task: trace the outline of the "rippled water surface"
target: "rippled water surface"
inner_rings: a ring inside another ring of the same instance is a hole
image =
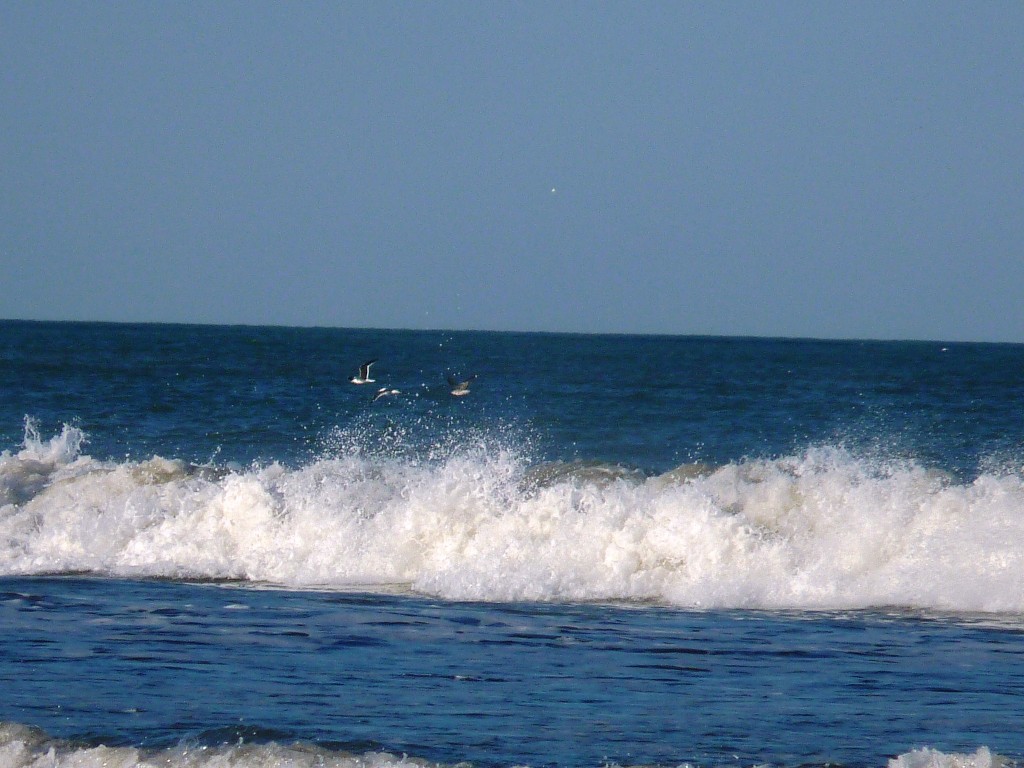
[[[311,740],[356,753],[380,749],[448,763],[469,760],[480,765],[720,764],[827,764],[875,766],[923,744],[950,751],[972,751],[982,744],[997,745],[1006,754],[1024,755],[1024,646],[1019,628],[872,612],[818,615],[688,611],[599,605],[498,605],[440,602],[416,597],[281,591],[226,586],[65,578],[4,578],[0,584],[0,687],[0,719],[22,722],[89,743],[171,746],[182,740],[205,742]]]

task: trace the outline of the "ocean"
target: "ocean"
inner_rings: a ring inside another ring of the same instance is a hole
[[[981,768],[1021,765],[1024,753],[1024,345],[0,321],[0,767],[89,767],[450,766],[603,768],[607,766]],[[472,379],[467,396],[452,397],[449,379]],[[348,380],[370,359],[372,384]],[[374,400],[380,386],[399,391]]]

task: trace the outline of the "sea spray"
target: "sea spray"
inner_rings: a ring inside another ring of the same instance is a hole
[[[615,466],[559,465],[549,472],[494,439],[452,440],[445,451],[424,457],[350,453],[290,468],[276,463],[240,471],[199,467],[159,456],[142,462],[98,462],[79,452],[85,437],[69,427],[45,444],[33,432],[19,454],[4,453],[0,466],[0,574],[87,572],[117,576],[245,580],[295,587],[407,589],[448,599],[498,601],[651,601],[690,607],[825,609],[897,606],[948,611],[1024,611],[1024,484],[1019,474],[983,475],[965,484],[910,461],[884,463],[832,447],[817,447],[794,456],[680,470],[651,477]]]

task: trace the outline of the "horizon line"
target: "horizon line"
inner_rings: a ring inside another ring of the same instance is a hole
[[[431,327],[421,328],[391,326],[327,325],[292,325],[280,323],[224,322],[141,320],[83,320],[24,318],[0,318],[0,323],[10,323],[66,325],[74,324],[89,325],[155,326],[217,328],[266,328],[304,330],[339,330],[423,333],[458,333],[569,336],[591,336],[656,338],[720,339],[809,342],[954,344],[955,345],[1020,345],[1024,342],[965,339],[921,338],[896,338],[845,336],[793,336],[773,334],[694,332],[635,331],[524,330],[516,329]]]

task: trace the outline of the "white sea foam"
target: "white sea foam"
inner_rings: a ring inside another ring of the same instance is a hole
[[[653,601],[695,607],[830,609],[893,606],[951,611],[1024,612],[1024,482],[1018,473],[984,474],[967,484],[909,462],[881,464],[834,448],[817,448],[789,458],[736,463],[717,468],[687,467],[651,479],[589,466],[533,466],[505,448],[483,440],[430,461],[350,454],[291,469],[277,465],[227,472],[160,458],[142,462],[100,462],[80,453],[85,437],[71,426],[47,442],[29,427],[21,452],[0,454],[0,575],[85,572],[123,576],[250,580],[290,586],[404,588],[449,599]]]
[[[130,746],[88,746],[52,739],[37,729],[14,723],[0,723],[0,768],[154,768],[159,765],[168,768],[348,768],[443,768],[442,764],[420,759],[381,752],[352,754],[303,743],[283,744],[278,743],[250,744],[242,742],[216,746],[204,746],[185,743],[168,749],[142,749]],[[888,768],[1002,768],[1008,761],[984,747],[971,754],[945,753],[927,748],[913,751],[888,761]]]
[[[13,723],[0,723],[0,768],[155,768],[160,765],[166,768],[396,768],[429,768],[440,764],[386,753],[369,752],[357,755],[331,750],[308,744],[248,744],[241,742],[229,745],[211,746],[184,744],[168,749],[155,750],[132,747],[84,746],[49,738],[40,730]]]
[[[948,754],[929,748],[915,750],[888,761],[889,768],[999,768],[1007,764],[1007,760],[999,755],[995,755],[986,747],[980,747],[976,752],[969,754]]]

